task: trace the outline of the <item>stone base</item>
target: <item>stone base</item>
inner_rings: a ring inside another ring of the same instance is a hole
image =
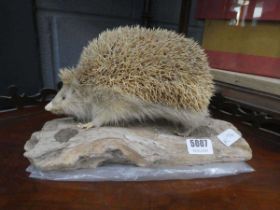
[[[39,169],[44,171],[51,170],[63,170],[85,168],[93,168],[104,165],[111,164],[120,164],[133,165],[143,167],[164,167],[188,165],[222,162],[245,161],[251,159],[252,155],[252,151],[243,137],[229,147],[225,146],[216,136],[228,128],[230,128],[240,133],[233,125],[225,121],[213,119],[208,119],[208,126],[202,127],[195,130],[187,137],[183,137],[174,135],[174,128],[169,126],[157,126],[153,125],[147,126],[111,127],[103,127],[86,130],[78,128],[76,123],[70,118],[61,118],[47,122],[43,127],[41,131],[34,132],[31,137],[26,143],[24,156],[29,159],[32,165]],[[188,137],[195,138],[208,138],[212,140],[214,154],[210,155],[192,155],[187,152],[186,140]]]

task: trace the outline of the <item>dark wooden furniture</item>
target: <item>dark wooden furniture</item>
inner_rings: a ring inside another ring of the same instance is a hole
[[[280,210],[280,148],[266,140],[275,140],[276,137],[247,126],[242,124],[227,117],[227,119],[234,123],[241,131],[250,144],[253,150],[253,159],[248,162],[256,170],[254,173],[211,179],[182,180],[166,181],[134,182],[61,182],[39,180],[28,178],[28,174],[25,170],[29,163],[23,156],[23,145],[33,132],[40,129],[45,122],[55,117],[47,112],[43,111],[42,107],[33,107],[16,111],[0,113],[0,209],[6,210],[13,209],[24,209],[28,210],[39,209],[47,209],[51,210],[56,209],[79,209],[83,210],[104,209],[129,209],[133,210],[144,209],[164,209],[177,210],[181,209],[210,210],[234,209],[249,210]],[[214,114],[219,118],[224,118],[223,114]]]

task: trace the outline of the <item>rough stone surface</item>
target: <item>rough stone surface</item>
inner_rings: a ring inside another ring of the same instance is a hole
[[[142,167],[159,167],[168,166],[191,165],[219,162],[236,161],[243,161],[251,159],[252,153],[250,148],[246,141],[242,138],[229,147],[226,146],[216,138],[217,135],[227,129],[231,128],[240,133],[233,125],[225,121],[213,119],[208,119],[208,126],[198,128],[188,135],[189,137],[182,137],[174,134],[174,127],[149,125],[143,126],[136,125],[128,127],[103,127],[86,130],[78,128],[76,123],[70,118],[61,118],[47,122],[40,131],[33,133],[30,139],[26,142],[24,155],[33,165],[41,170],[63,170],[83,168],[93,168],[104,165],[116,163],[134,165]],[[208,138],[212,140],[214,155],[190,155],[187,150],[186,139],[190,137],[197,138]]]

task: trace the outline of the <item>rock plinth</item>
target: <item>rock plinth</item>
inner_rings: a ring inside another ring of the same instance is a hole
[[[233,125],[225,121],[213,119],[208,119],[208,125],[195,130],[186,137],[175,135],[170,126],[142,126],[116,127],[108,127],[92,128],[87,130],[78,128],[76,123],[70,118],[61,118],[47,122],[40,131],[33,133],[31,137],[26,143],[24,156],[29,159],[32,165],[43,171],[54,170],[64,170],[86,168],[94,168],[109,164],[120,164],[133,165],[143,167],[156,167],[189,165],[222,162],[245,161],[251,159],[252,153],[248,143],[242,137],[229,147],[223,144],[216,136],[228,128],[240,133]],[[206,155],[194,155],[188,153],[186,142],[186,138],[207,138],[212,140],[214,154]]]

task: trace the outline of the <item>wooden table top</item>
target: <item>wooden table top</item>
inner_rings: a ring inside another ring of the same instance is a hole
[[[272,144],[269,140],[276,137],[263,133],[240,123],[232,121],[240,130],[249,143],[253,151],[253,159],[247,162],[257,171],[251,173],[219,178],[186,180],[131,182],[61,182],[38,180],[29,178],[28,173],[24,171],[29,164],[28,160],[23,157],[23,147],[26,141],[34,131],[39,130],[46,121],[54,118],[54,116],[46,112],[41,108],[29,108],[19,111],[0,113],[0,209],[6,210],[13,209],[24,209],[28,210],[39,209],[50,210],[57,209],[79,209],[84,210],[91,209],[129,209],[133,210],[144,209],[162,209],[178,210],[183,209],[206,210],[229,210],[233,209],[250,210],[280,210],[280,148]]]

